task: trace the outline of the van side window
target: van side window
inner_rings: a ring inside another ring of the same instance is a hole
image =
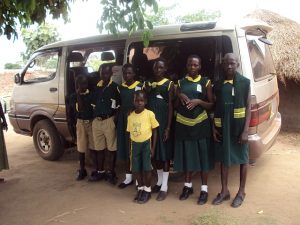
[[[263,79],[266,78],[272,74],[275,74],[275,69],[272,57],[270,51],[269,46],[258,40],[260,36],[256,36],[248,35],[245,37],[247,38],[247,42],[250,58],[253,73],[255,82]]]
[[[59,55],[57,51],[47,51],[49,52],[44,52],[40,54],[39,54],[32,60],[27,68],[23,78],[24,83],[41,82],[47,81],[53,79],[56,75],[58,63]]]

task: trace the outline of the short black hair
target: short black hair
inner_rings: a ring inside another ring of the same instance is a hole
[[[192,54],[188,56],[187,60],[191,58],[197,58],[201,64],[201,59],[199,55],[195,54]]]
[[[145,91],[143,90],[138,90],[134,92],[134,97],[141,95],[142,95],[145,100],[147,100],[147,95]]]
[[[126,69],[131,68],[136,75],[136,68],[133,64],[127,63],[123,65],[122,69],[123,73]]]
[[[163,62],[166,67],[167,63],[167,62],[165,58],[161,57],[158,58],[154,60],[154,64],[158,62]]]
[[[76,87],[78,87],[78,85],[86,83],[88,84],[88,77],[86,75],[80,74],[76,77]]]
[[[106,63],[102,64],[99,68],[99,72],[101,73],[104,69],[109,69],[107,70],[111,73],[114,73],[112,71],[112,67],[115,65],[112,63]]]

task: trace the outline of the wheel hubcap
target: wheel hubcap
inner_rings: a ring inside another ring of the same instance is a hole
[[[49,153],[51,149],[51,140],[50,136],[46,130],[42,129],[40,130],[39,131],[37,136],[38,138],[39,149],[45,154]]]

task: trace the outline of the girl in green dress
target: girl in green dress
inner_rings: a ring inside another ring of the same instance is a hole
[[[171,124],[173,116],[173,106],[174,86],[173,82],[166,78],[165,77],[167,69],[166,62],[163,58],[158,58],[155,62],[153,67],[154,75],[151,81],[146,82],[145,87],[148,94],[148,108],[154,112],[155,116],[159,123],[157,139],[157,143],[156,145],[154,159],[158,177],[156,185],[152,188],[152,192],[155,193],[159,192],[159,193],[156,199],[160,202],[166,198],[168,189],[168,181],[170,165],[170,161],[172,158],[172,149],[170,137],[171,137],[170,132]]]
[[[135,77],[136,75],[134,66],[131,64],[125,64],[122,69],[124,82],[117,88],[120,94],[120,107],[118,112],[117,129],[117,137],[118,159],[126,161],[126,171],[125,180],[119,184],[119,188],[123,189],[129,185],[133,184],[132,173],[130,169],[129,144],[128,142],[129,138],[129,134],[126,130],[127,126],[127,118],[130,112],[134,109],[133,100],[134,92],[142,89],[142,85],[139,81],[135,81]]]
[[[250,105],[250,80],[242,76],[236,71],[239,65],[237,57],[233,53],[229,53],[224,56],[223,64],[225,75],[225,77],[216,83],[214,87],[214,91],[216,99],[216,106],[214,114],[214,121],[213,134],[215,142],[215,154],[216,160],[220,161],[221,165],[221,178],[222,190],[213,201],[214,206],[220,204],[225,200],[230,200],[230,195],[227,184],[228,180],[228,171],[230,166],[235,165],[240,165],[240,186],[237,194],[231,205],[233,207],[239,207],[242,203],[245,197],[245,187],[248,163],[248,130],[251,116]]]
[[[4,137],[3,130],[6,130],[6,132],[8,128],[5,117],[2,107],[1,102],[0,105],[0,117],[1,121],[0,122],[0,171],[4,170],[5,169],[9,169],[8,160],[7,155],[5,142]],[[0,178],[0,182],[3,182],[4,180],[4,178]]]
[[[212,151],[210,151],[210,141],[211,133],[210,122],[208,116],[207,111],[213,107],[213,100],[212,89],[210,80],[200,75],[199,72],[201,68],[201,60],[199,56],[195,55],[190,55],[187,60],[187,76],[178,82],[177,95],[179,100],[176,117],[175,130],[175,143],[174,170],[176,171],[185,173],[185,181],[183,190],[179,200],[186,200],[193,191],[191,179],[192,172],[201,171],[202,186],[198,202],[201,205],[207,203],[208,193],[207,181],[208,177],[208,171],[214,168]]]

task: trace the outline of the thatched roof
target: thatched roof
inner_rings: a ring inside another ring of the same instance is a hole
[[[260,9],[253,12],[246,16],[252,18],[259,19],[267,23],[273,27],[273,29],[268,35],[268,39],[270,39],[273,43],[271,50],[277,73],[279,79],[283,81],[286,79],[292,79],[296,81],[300,81],[300,24],[292,20],[286,18],[280,15],[270,11]]]

